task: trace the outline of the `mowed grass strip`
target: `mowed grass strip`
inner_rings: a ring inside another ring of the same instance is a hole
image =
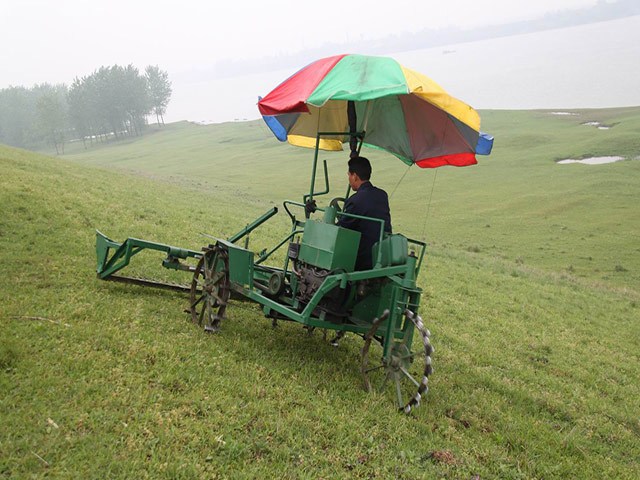
[[[0,237],[2,309],[0,315],[0,472],[6,477],[181,478],[553,478],[635,478],[640,451],[637,400],[639,396],[637,247],[638,229],[632,191],[638,184],[638,169],[633,161],[597,167],[578,165],[558,166],[541,151],[518,161],[515,146],[499,148],[477,168],[409,172],[392,198],[395,229],[430,241],[429,255],[419,281],[425,291],[423,316],[433,335],[435,371],[425,403],[408,418],[393,411],[393,396],[364,393],[358,371],[362,339],[349,335],[337,350],[329,346],[320,333],[308,337],[298,324],[282,323],[274,330],[255,305],[233,301],[221,335],[209,336],[188,321],[185,295],[99,281],[95,278],[94,227],[120,241],[128,235],[196,249],[208,242],[199,232],[228,236],[284,197],[298,200],[308,187],[309,152],[277,145],[261,157],[264,167],[224,172],[239,179],[220,181],[198,152],[211,148],[210,159],[232,156],[232,141],[224,143],[227,152],[200,145],[202,127],[183,126],[192,140],[164,139],[177,148],[190,144],[202,167],[200,174],[163,172],[159,165],[172,163],[157,151],[158,169],[125,161],[126,176],[106,161],[95,168],[0,146]],[[574,121],[535,113],[490,112],[487,129],[506,142],[549,122]],[[391,192],[404,171],[371,154],[380,184]],[[162,277],[161,256],[136,257],[132,270],[139,276]],[[578,201],[551,212],[553,203],[563,200],[562,190],[580,193],[592,207],[587,217]],[[280,220],[252,237],[254,249],[265,248],[286,222]],[[331,157],[332,187],[341,191],[345,175],[338,157]],[[107,156],[111,149],[116,161],[127,149],[120,145],[87,152]],[[594,133],[577,123],[566,147],[582,140],[578,132]],[[241,139],[249,124],[225,125]],[[273,170],[281,158],[289,154],[295,166]],[[563,144],[554,137],[547,140],[552,158]],[[165,131],[141,139],[142,143],[161,141]],[[610,258],[599,259],[600,252],[615,251]],[[584,266],[575,260],[590,255]],[[237,156],[245,149],[239,140]]]

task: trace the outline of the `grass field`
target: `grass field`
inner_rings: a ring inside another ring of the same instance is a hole
[[[74,152],[61,159],[0,146],[0,296],[0,475],[9,478],[602,478],[636,479],[640,474],[640,254],[640,108],[575,111],[580,115],[560,116],[541,111],[482,111],[483,129],[497,136],[493,154],[472,168],[410,171],[391,156],[371,152],[375,183],[390,192],[394,230],[428,242],[430,250],[418,284],[425,290],[423,313],[436,349],[429,396],[410,417],[395,413],[391,396],[363,392],[359,371],[361,337],[347,336],[338,349],[330,347],[320,333],[308,337],[297,324],[282,324],[275,331],[254,304],[232,302],[221,334],[210,337],[188,321],[184,295],[98,281],[95,277],[94,228],[118,240],[131,236],[197,249],[208,241],[200,233],[229,236],[282,199],[300,200],[307,191],[312,152],[279,144],[259,121],[201,126],[181,122],[123,144],[109,144]],[[345,193],[345,154],[327,154],[333,197]],[[556,159],[618,154],[628,160],[608,165],[557,165]],[[269,246],[287,224],[282,218],[251,236],[255,251]],[[144,276],[162,277],[161,256],[141,255],[131,271]],[[582,125],[590,120],[613,126],[608,131]]]

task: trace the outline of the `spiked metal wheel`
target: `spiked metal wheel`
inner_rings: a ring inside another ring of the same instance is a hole
[[[230,294],[228,252],[217,246],[205,251],[194,272],[190,293],[190,311],[193,321],[203,327],[206,331],[215,332],[219,330],[221,320],[225,317],[225,313]]]
[[[377,390],[381,392],[391,384],[396,394],[398,408],[407,414],[420,404],[421,398],[428,392],[428,376],[432,373],[431,356],[433,349],[429,339],[430,333],[425,327],[421,318],[408,309],[404,311],[405,320],[413,323],[414,330],[419,336],[419,352],[412,352],[408,339],[411,338],[410,329],[404,328],[405,336],[399,339],[394,339],[387,357],[383,357],[383,347],[376,342],[372,348],[372,342],[380,325],[389,317],[389,310],[385,311],[383,315],[373,321],[371,328],[365,336],[365,343],[362,349],[362,362],[361,371],[364,378],[365,388],[369,391]],[[370,357],[380,360],[370,362]]]

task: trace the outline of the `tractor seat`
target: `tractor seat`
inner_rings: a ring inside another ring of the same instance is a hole
[[[381,249],[381,267],[395,266],[405,264],[408,258],[408,243],[407,238],[400,234],[387,234],[381,242],[376,242],[372,248],[373,264],[375,267],[378,260],[378,253]]]

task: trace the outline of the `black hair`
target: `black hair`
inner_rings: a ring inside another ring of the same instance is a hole
[[[368,159],[364,157],[358,156],[357,157],[351,158],[348,162],[348,168],[350,173],[355,173],[361,180],[366,181],[370,180],[372,170],[371,165]]]

